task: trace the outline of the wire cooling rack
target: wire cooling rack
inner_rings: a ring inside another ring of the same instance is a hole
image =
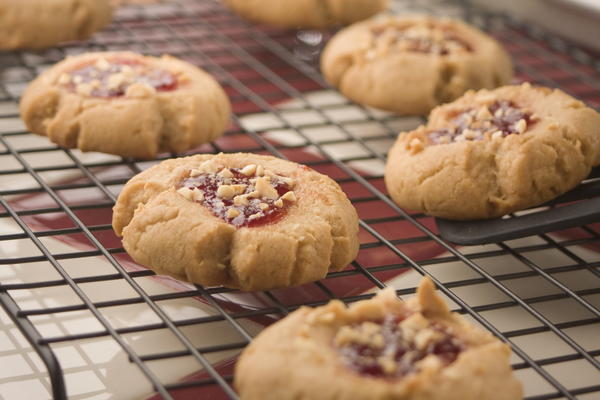
[[[302,305],[320,305],[335,297],[348,303],[369,297],[374,290],[391,284],[401,296],[413,294],[420,276],[430,275],[455,310],[509,343],[514,350],[513,367],[524,384],[527,399],[600,399],[600,253],[598,226],[592,225],[481,246],[456,247],[441,239],[432,218],[400,209],[386,197],[382,173],[386,152],[399,130],[411,129],[423,121],[418,118],[401,118],[352,104],[327,86],[318,71],[318,54],[330,34],[311,31],[289,32],[250,25],[231,14],[216,1],[182,0],[150,6],[121,7],[113,24],[86,43],[73,43],[43,52],[0,52],[0,305],[0,398],[162,398],[166,399],[237,398],[231,384],[235,357],[262,328]],[[203,288],[156,276],[128,258],[111,228],[111,208],[122,186],[133,175],[155,163],[62,149],[26,131],[19,119],[17,105],[22,90],[36,74],[66,56],[87,51],[126,49],[151,54],[170,53],[206,69],[222,83],[232,100],[235,115],[225,137],[191,152],[251,152],[271,154],[303,163],[336,179],[359,211],[361,248],[358,258],[344,271],[332,273],[324,280],[298,288],[246,294],[223,288]],[[600,59],[533,26],[457,2],[437,1],[394,1],[393,12],[429,13],[463,18],[491,33],[505,44],[516,63],[517,79],[562,88],[596,108],[600,107]]]

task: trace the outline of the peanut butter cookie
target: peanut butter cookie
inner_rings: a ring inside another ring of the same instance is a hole
[[[119,155],[124,157],[153,158],[161,151],[182,152],[214,139],[222,134],[229,120],[230,110],[229,100],[220,85],[209,75],[193,65],[169,56],[159,58],[144,56],[129,52],[107,52],[103,53],[88,53],[66,59],[43,73],[31,83],[24,93],[20,105],[21,117],[32,132],[47,136],[52,142],[67,148],[78,148],[83,151],[96,151]]]
[[[372,299],[356,303],[347,308],[342,302],[335,300],[324,306],[312,309],[303,307],[266,329],[245,349],[236,365],[235,384],[242,400],[290,400],[295,399],[350,400],[404,400],[409,399],[432,400],[517,400],[522,398],[522,385],[514,376],[509,364],[510,348],[489,333],[474,327],[457,314],[451,313],[442,299],[436,295],[432,281],[426,278],[421,284],[416,296],[405,302],[399,301],[392,289],[386,289]]]
[[[600,114],[561,91],[524,84],[520,86],[507,86],[491,91],[470,92],[454,102],[432,110],[428,124],[410,132],[401,133],[389,154],[385,175],[385,181],[391,198],[402,207],[449,219],[480,219],[496,217],[548,201],[574,187],[590,173],[592,167],[600,164]]]
[[[112,8],[109,0],[3,0],[0,9],[0,49],[35,49],[51,47],[61,42],[86,39],[109,23],[112,16]]]
[[[368,18],[386,9],[390,0],[223,0],[223,2],[239,15],[254,22],[267,24],[285,28],[308,28],[319,29],[341,24],[345,25]]]
[[[126,184],[114,208],[113,227],[117,234],[123,236],[123,245],[134,260],[151,268],[157,272],[202,285],[218,285],[245,290],[259,290],[298,285],[325,277],[328,271],[341,269],[354,259],[358,251],[358,221],[355,209],[335,182],[305,166],[268,156],[239,153],[235,154],[201,155],[165,161],[137,175]]]
[[[424,115],[437,105],[454,100],[469,89],[494,88],[508,83],[512,76],[512,66],[509,56],[497,41],[474,27],[458,21],[421,16],[399,16],[361,22],[346,28],[333,37],[324,50],[321,60],[321,69],[327,80],[343,94],[358,103],[402,114]]]

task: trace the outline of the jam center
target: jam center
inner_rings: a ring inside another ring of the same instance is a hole
[[[234,168],[228,169],[226,168],[217,173],[205,173],[195,174],[193,170],[188,177],[182,182],[178,192],[189,199],[198,202],[210,210],[212,214],[237,227],[245,226],[254,227],[276,222],[284,216],[290,204],[296,201],[294,193],[291,189],[291,179],[273,174],[263,175],[260,166],[250,165],[240,169]]]
[[[450,123],[450,128],[435,130],[428,133],[429,139],[435,144],[440,144],[470,140],[481,140],[486,137],[498,138],[505,137],[511,134],[522,134],[531,126],[536,122],[532,114],[521,109],[512,102],[507,100],[499,100],[488,106],[483,106],[465,111],[457,115]]]
[[[150,67],[137,61],[122,59],[116,59],[108,61],[101,57],[93,64],[87,64],[60,76],[59,83],[67,86],[71,90],[83,95],[106,98],[123,96],[131,85],[136,83],[148,85],[158,91],[169,91],[177,89],[177,79],[169,72],[159,69]]]
[[[464,347],[458,340],[448,333],[446,329],[439,323],[430,323],[420,317],[421,329],[415,330],[413,324],[403,324],[401,318],[395,317],[387,317],[382,321],[368,321],[358,324],[342,327],[334,339],[335,344],[345,364],[357,373],[378,378],[394,378],[404,376],[418,369],[417,363],[430,355],[434,355],[444,366],[454,362]]]
[[[373,29],[372,33],[379,43],[386,43],[395,50],[411,52],[428,53],[440,55],[447,55],[454,52],[468,52],[472,51],[471,46],[450,30],[431,26],[420,26],[420,25],[401,29],[394,27],[378,27]]]

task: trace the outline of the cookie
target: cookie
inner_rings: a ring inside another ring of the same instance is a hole
[[[358,253],[358,221],[356,211],[338,185],[331,179],[305,166],[268,156],[238,153],[234,154],[201,155],[165,161],[137,175],[126,184],[114,208],[113,227],[116,233],[123,236],[123,246],[134,260],[151,268],[158,273],[207,286],[221,285],[248,291],[300,285],[326,277],[327,271],[343,269]]]
[[[332,26],[350,24],[370,17],[386,9],[390,0],[222,0],[226,5],[239,15],[253,22],[266,24],[284,28],[305,28],[320,29]]]
[[[454,100],[469,89],[494,88],[508,83],[512,77],[512,66],[509,56],[497,41],[474,27],[458,21],[424,16],[398,16],[366,21],[351,26],[337,33],[327,45],[321,57],[321,69],[328,82],[352,100],[365,105],[406,115],[424,115],[437,105]]]
[[[112,15],[111,0],[3,0],[0,15],[0,48],[5,50],[26,48],[31,49],[37,49],[50,47],[65,41],[80,40],[88,38],[95,32],[101,29],[110,22]]]
[[[398,300],[392,288],[381,291],[372,299],[358,302],[347,308],[341,301],[336,300],[317,308],[302,307],[260,333],[243,352],[236,365],[234,384],[242,400],[290,400],[294,399],[353,400],[516,400],[522,398],[522,386],[514,376],[509,364],[510,348],[491,334],[473,326],[457,314],[450,312],[443,300],[436,294],[431,280],[425,278],[418,288],[417,296],[405,302]]]
[[[385,182],[391,198],[402,207],[449,219],[482,219],[496,217],[548,201],[574,187],[589,174],[592,167],[600,163],[600,114],[561,91],[524,84],[520,86],[507,86],[491,91],[470,92],[454,102],[432,110],[428,124],[410,132],[401,133],[389,154],[385,174]]]
[[[159,58],[144,56],[130,52],[104,52],[100,53],[88,53],[68,58],[44,72],[29,85],[22,97],[20,107],[21,116],[30,131],[47,137],[53,142],[65,148],[78,148],[83,151],[96,151],[123,156],[147,159],[155,157],[158,152],[182,152],[214,139],[221,135],[229,122],[230,108],[229,100],[220,85],[207,73],[188,63],[169,56]]]

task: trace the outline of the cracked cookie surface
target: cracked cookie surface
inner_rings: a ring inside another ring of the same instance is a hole
[[[493,218],[546,202],[571,189],[588,176],[592,168],[600,163],[600,114],[561,91],[524,84],[519,86],[507,86],[491,91],[469,92],[454,102],[438,107],[431,112],[428,123],[411,132],[401,133],[389,153],[385,174],[385,182],[391,197],[401,207],[444,218],[461,220]]]
[[[241,16],[251,21],[286,28],[309,28],[318,29],[338,25],[350,24],[370,17],[386,9],[390,0],[222,0],[228,7]]]
[[[330,84],[339,89],[342,94],[359,103],[405,115],[424,115],[437,105],[454,100],[469,89],[494,88],[508,83],[512,77],[512,66],[508,54],[496,40],[472,26],[453,20],[422,16],[398,16],[371,20],[355,24],[337,33],[327,45],[321,57],[321,70]]]
[[[341,269],[354,259],[358,251],[358,221],[356,211],[340,188],[333,180],[302,165],[268,156],[239,153],[235,154],[199,155],[165,161],[135,176],[125,185],[114,208],[113,227],[116,233],[123,236],[123,245],[133,259],[157,272],[183,280],[209,286],[220,285],[250,291],[298,285],[323,278],[328,271]]]
[[[157,58],[130,52],[101,52],[84,54],[68,58],[44,72],[30,84],[23,94],[20,106],[21,117],[30,131],[47,137],[53,142],[66,148],[78,148],[83,151],[96,151],[130,157],[149,159],[164,151],[179,153],[214,139],[221,135],[229,121],[230,109],[229,99],[218,83],[207,73],[188,63],[169,56]]]
[[[487,332],[473,326],[457,314],[450,312],[444,301],[436,294],[431,280],[427,278],[420,283],[416,296],[405,302],[399,300],[392,289],[385,289],[372,299],[358,302],[347,308],[342,302],[336,300],[317,308],[302,307],[266,329],[254,339],[241,355],[236,365],[234,384],[242,400],[296,399],[351,400],[401,400],[410,399],[433,400],[518,400],[522,398],[522,385],[514,376],[509,364],[510,348]]]
[[[0,16],[0,49],[38,49],[50,47],[65,41],[80,40],[86,39],[109,23],[112,16],[112,8],[109,0],[2,0]]]

